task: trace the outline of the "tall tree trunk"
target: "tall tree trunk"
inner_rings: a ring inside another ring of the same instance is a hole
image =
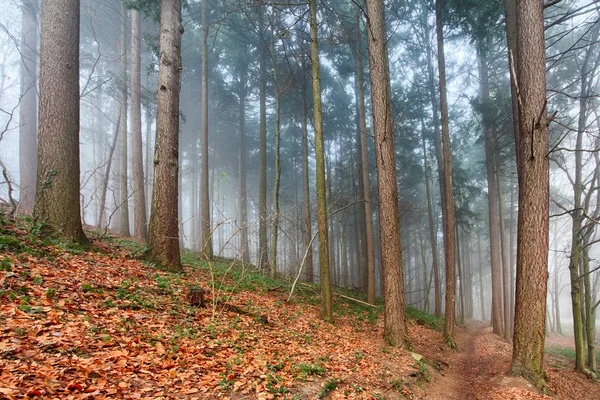
[[[425,129],[424,122],[421,120],[422,130],[422,142],[424,161],[424,170],[426,189],[426,194],[428,215],[430,242],[432,251],[432,263],[434,282],[434,314],[437,316],[441,316],[441,291],[437,255],[437,232],[434,223],[429,180],[429,170],[427,156],[427,151],[425,137]]]
[[[309,172],[308,147],[308,115],[306,89],[306,75],[303,56],[302,61],[303,80],[302,91],[302,165],[303,183],[303,207],[304,235],[305,246],[307,246],[307,257],[305,262],[306,282],[313,282],[313,262],[312,239],[312,226],[311,217],[310,194]]]
[[[273,68],[275,98],[275,166],[275,176],[273,188],[273,217],[271,235],[271,260],[270,267],[271,277],[274,277],[277,271],[277,250],[280,212],[279,197],[281,172],[280,157],[280,96],[277,79],[277,68],[274,61]],[[274,50],[272,55],[274,59]]]
[[[121,33],[120,52],[121,62],[120,83],[121,113],[121,145],[120,149],[121,153],[120,162],[120,222],[119,234],[123,236],[130,236],[129,221],[129,212],[128,173],[128,133],[127,128],[128,100],[127,77],[127,10],[123,2],[121,5]]]
[[[247,82],[248,76],[246,63],[242,63],[240,72],[238,93],[239,99],[239,158],[238,160],[239,190],[238,206],[240,215],[241,234],[240,247],[242,254],[242,260],[246,263],[250,263],[250,257],[248,236],[247,207],[246,167],[245,122],[246,116],[245,112],[247,92]]]
[[[490,244],[490,249],[492,285],[492,324],[494,333],[502,336],[504,332],[503,308],[502,295],[502,274],[500,258],[499,217],[497,186],[494,157],[494,129],[489,112],[484,111],[483,116],[485,148],[486,169],[488,188],[488,217]],[[487,53],[486,45],[481,40],[477,42],[477,47],[479,66],[479,74],[481,89],[482,100],[484,105],[490,104],[488,76]]]
[[[152,126],[153,114],[151,105],[144,109],[146,123],[145,136],[145,172],[144,176],[146,181],[146,201],[147,211],[151,206],[152,188],[152,184],[153,178],[151,174],[152,173],[150,160],[153,158],[151,142]],[[146,79],[146,87],[148,88],[150,83],[149,80],[149,74],[147,74]],[[147,222],[149,216],[147,214]]]
[[[23,0],[22,5],[21,47],[20,90],[19,119],[19,164],[20,178],[19,182],[20,194],[20,206],[24,211],[32,213],[35,202],[37,161],[37,84],[37,52],[38,32],[37,13],[38,7],[37,0]]]
[[[455,236],[454,205],[452,179],[452,165],[449,130],[447,97],[446,90],[445,61],[443,33],[442,8],[442,0],[436,0],[436,28],[438,52],[438,64],[440,88],[440,103],[442,134],[443,170],[444,181],[443,190],[443,209],[445,210],[444,229],[445,262],[446,280],[445,317],[444,334],[446,342],[452,348],[457,347],[454,338],[455,312],[455,287],[456,283],[455,270]]]
[[[367,137],[366,118],[364,94],[364,85],[362,55],[362,35],[360,27],[360,11],[357,5],[356,11],[356,72],[358,99],[358,110],[360,145],[360,173],[359,180],[363,184],[358,186],[363,190],[359,195],[364,204],[364,212],[366,245],[367,279],[367,302],[371,304],[375,304],[375,254],[374,249],[373,216],[370,192],[369,166]]]
[[[82,228],[80,204],[80,188],[79,123],[80,119],[79,90],[79,73],[80,2],[76,0],[43,0],[42,5],[40,63],[39,141],[38,151],[37,190],[33,215],[39,222],[47,224],[46,228],[53,233],[70,241],[80,243],[88,243]]]
[[[201,52],[201,87],[201,179],[201,198],[202,208],[201,212],[202,228],[202,251],[205,258],[209,260],[213,258],[213,244],[211,224],[211,204],[209,192],[209,169],[208,128],[208,49],[207,43],[208,33],[208,28],[207,1],[202,1],[201,9],[202,13]]]
[[[478,250],[479,272],[479,287],[480,297],[481,317],[484,322],[486,318],[484,299],[484,293],[483,274],[483,270],[481,244],[480,236],[478,234],[477,238]]]
[[[463,275],[460,247],[460,238],[458,225],[455,225],[456,237],[456,263],[459,281],[459,289],[460,311],[459,317],[460,319],[460,323],[464,325],[465,319],[465,312],[464,289],[464,273]]]
[[[511,323],[510,319],[511,315],[510,308],[510,269],[506,236],[502,183],[498,157],[497,153],[494,158],[495,162],[496,178],[498,191],[499,217],[499,224],[501,248],[502,274],[503,300],[504,336],[507,341],[512,337],[512,332],[510,329]]]
[[[181,0],[161,0],[160,41],[156,131],[154,163],[154,188],[152,198],[152,207],[149,230],[147,259],[176,272],[182,270],[179,246],[178,198],[178,156],[179,132],[179,103],[181,64],[181,39],[182,31],[180,23],[181,13]]]
[[[516,242],[515,217],[516,212],[515,205],[515,197],[517,189],[511,183],[511,205],[510,214],[511,212],[510,221],[510,290],[510,331],[512,335],[514,331],[514,318],[515,296],[515,281],[516,251],[515,240]]]
[[[259,134],[259,200],[258,204],[259,212],[259,244],[258,265],[262,268],[268,267],[268,250],[267,227],[268,222],[267,211],[267,178],[266,141],[267,137],[266,118],[266,88],[265,65],[264,20],[264,6],[260,6],[258,11],[259,13],[259,76],[259,117],[260,121]]]
[[[516,286],[515,326],[511,372],[516,375],[523,376],[539,386],[544,386],[544,373],[543,369],[547,286],[549,209],[548,119],[546,115],[546,79],[543,4],[536,0],[523,0],[516,3],[517,35],[518,47],[516,61],[518,92],[520,98],[519,115],[519,129],[517,165],[519,184],[519,201]]]
[[[140,12],[132,9],[131,14],[131,100],[132,140],[132,151],[134,202],[134,233],[135,237],[143,241],[147,240],[147,235],[146,222],[147,224],[144,174],[142,134],[141,105],[141,21]]]
[[[310,51],[312,67],[312,79],[315,145],[316,167],[318,229],[319,237],[319,247],[321,298],[321,317],[328,322],[333,320],[331,285],[329,263],[329,254],[326,188],[322,111],[320,81],[319,49],[318,44],[316,0],[309,0],[310,28]]]
[[[398,207],[398,195],[392,115],[388,61],[382,0],[366,0],[368,50],[369,54],[373,117],[379,201],[380,243],[381,262],[383,274],[384,298],[384,340],[391,346],[407,346],[408,340],[405,311],[404,284],[402,261],[402,250],[400,236],[400,219]]]

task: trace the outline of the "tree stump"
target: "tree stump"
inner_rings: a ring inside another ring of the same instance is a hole
[[[198,286],[190,286],[188,289],[187,299],[188,303],[192,306],[199,307],[204,307],[204,298],[205,290]]]

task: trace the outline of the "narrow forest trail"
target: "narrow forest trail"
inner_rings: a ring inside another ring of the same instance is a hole
[[[429,362],[431,383],[423,397],[424,399],[441,400],[496,399],[517,399],[521,398],[536,399],[549,398],[538,393],[534,387],[522,378],[510,377],[507,373],[510,367],[511,344],[492,333],[491,328],[487,325],[479,321],[469,321],[466,329],[457,328],[456,335],[458,349],[453,351],[442,345],[425,347],[421,349],[416,346],[415,351],[421,351]],[[441,373],[435,373],[432,364],[441,366]]]

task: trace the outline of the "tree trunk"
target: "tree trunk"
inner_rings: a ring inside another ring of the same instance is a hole
[[[121,113],[119,108],[113,136],[113,139],[106,162],[106,167],[101,190],[101,196],[99,210],[99,215],[97,223],[97,229],[104,229],[105,218],[106,208],[106,197],[108,189],[108,185],[110,177],[110,173],[112,165],[112,160],[115,148],[116,148],[118,137],[120,125],[120,121]]]
[[[146,124],[145,135],[146,139],[145,148],[145,172],[144,176],[146,181],[146,210],[150,209],[151,205],[152,189],[152,184],[153,178],[150,173],[152,173],[150,160],[153,158],[151,142],[152,121],[153,117],[152,107],[149,106],[144,109],[145,115]],[[147,89],[149,86],[149,74],[148,73],[146,78]],[[148,220],[148,214],[147,216],[147,222]]]
[[[494,131],[493,122],[489,113],[484,110],[483,115],[483,120],[485,147],[486,169],[488,189],[488,221],[489,227],[492,286],[492,324],[494,333],[502,336],[504,332],[503,308],[502,295],[502,275],[500,259],[499,216],[497,186],[494,157]],[[486,45],[480,40],[477,44],[482,101],[485,106],[490,104],[488,76],[487,53]]]
[[[460,311],[459,316],[461,324],[464,325],[465,319],[465,312],[464,289],[464,277],[462,268],[463,268],[461,259],[460,244],[460,238],[458,225],[455,225],[456,237],[456,265],[458,274],[459,282],[459,289]]]
[[[182,31],[180,23],[181,13],[181,0],[161,0],[160,41],[156,131],[154,165],[154,188],[152,198],[152,208],[149,229],[149,233],[147,259],[172,271],[178,272],[182,270],[179,245],[178,200],[178,155],[179,131],[179,102],[181,65],[181,39]]]
[[[392,122],[391,99],[387,50],[382,0],[366,0],[368,51],[369,55],[373,118],[373,128],[375,136],[375,145],[379,201],[380,243],[381,262],[383,274],[384,298],[384,340],[391,346],[407,346],[408,340],[405,311],[404,284],[402,265],[402,250],[400,236],[400,219],[398,207],[398,195],[393,128]]]
[[[445,340],[448,345],[453,348],[456,346],[454,339],[455,311],[455,287],[456,283],[455,270],[455,236],[454,205],[452,179],[452,164],[450,144],[446,87],[445,64],[443,33],[442,8],[442,0],[436,0],[436,28],[438,51],[438,64],[440,88],[440,104],[442,131],[443,173],[444,178],[443,193],[443,209],[445,210],[444,229],[445,262],[446,278],[445,320],[444,331]]]
[[[143,162],[142,126],[141,115],[141,56],[141,19],[140,12],[132,9],[131,14],[131,100],[132,140],[132,151],[134,202],[134,234],[136,238],[143,241],[147,240],[147,233],[146,224],[147,222]]]
[[[32,213],[35,202],[37,159],[37,84],[37,47],[38,37],[37,14],[38,7],[37,0],[22,0],[22,24],[21,39],[22,43],[20,50],[21,55],[19,121],[19,164],[20,178],[19,182],[20,194],[20,206],[25,212]]]
[[[312,79],[315,145],[317,193],[317,209],[318,219],[320,274],[321,296],[321,317],[327,321],[333,321],[331,283],[329,265],[327,206],[326,193],[325,170],[323,130],[320,78],[319,51],[318,44],[316,0],[309,0],[310,28],[310,51],[312,67]]]
[[[274,89],[275,93],[275,150],[275,176],[273,188],[273,216],[271,236],[271,260],[270,267],[271,277],[275,277],[277,270],[277,251],[280,207],[279,202],[280,180],[281,173],[280,156],[280,95],[277,80],[277,74],[275,60],[273,64]],[[274,58],[274,54],[272,54],[273,60]]]
[[[37,190],[34,209],[34,218],[45,225],[49,231],[72,242],[87,243],[87,239],[82,229],[80,203],[79,108],[79,64],[80,4],[78,0],[43,0],[42,7],[40,62],[41,68],[40,73],[39,134],[37,182]]]
[[[246,116],[245,112],[247,92],[247,83],[248,77],[247,68],[247,64],[241,63],[239,87],[238,91],[239,101],[239,158],[238,162],[239,188],[239,192],[238,205],[239,209],[241,230],[240,234],[240,247],[242,254],[242,259],[244,263],[250,263],[250,257],[248,235],[247,205],[246,168],[245,122]]]
[[[304,58],[302,58],[303,81],[302,92],[302,144],[303,160],[302,164],[303,184],[303,206],[304,238],[305,244],[308,248],[307,253],[308,254],[305,262],[306,282],[313,282],[313,262],[312,239],[312,226],[311,217],[310,194],[309,172],[308,147],[308,115],[306,93],[306,76],[304,62]]]
[[[437,255],[437,234],[433,218],[433,213],[431,201],[431,197],[428,172],[429,170],[427,158],[427,153],[425,137],[425,126],[423,121],[421,121],[422,129],[422,142],[424,161],[424,171],[426,190],[426,195],[428,211],[429,233],[432,252],[432,263],[434,282],[434,314],[439,317],[441,314],[441,287],[439,275]]]
[[[258,11],[259,15],[259,105],[260,109],[259,114],[260,123],[259,136],[259,200],[258,204],[259,212],[259,244],[258,265],[262,268],[268,267],[268,250],[267,227],[268,222],[267,217],[267,178],[266,141],[267,137],[266,124],[266,98],[265,55],[264,32],[264,6],[260,6]]]
[[[517,164],[519,184],[519,201],[516,288],[515,326],[511,372],[516,375],[525,377],[538,386],[544,386],[544,372],[543,368],[548,267],[549,188],[548,129],[549,120],[546,115],[546,79],[543,13],[543,4],[536,0],[525,0],[517,2],[517,35],[518,47],[516,61],[518,92],[520,97],[519,118],[519,136],[517,140]]]
[[[128,113],[127,65],[127,10],[123,2],[121,5],[121,28],[120,57],[121,63],[120,82],[121,114],[121,145],[120,149],[121,153],[120,162],[120,222],[119,234],[123,236],[130,237],[129,220],[129,215],[128,172],[128,133],[127,129]]]
[[[369,165],[365,106],[364,93],[364,84],[361,43],[360,16],[359,8],[356,6],[356,72],[358,99],[358,109],[360,145],[360,169],[361,175],[358,180],[363,182],[359,187],[363,190],[359,195],[364,204],[364,211],[366,246],[367,276],[367,302],[370,304],[375,304],[375,265],[374,242],[372,208],[370,193]]]
[[[202,228],[202,251],[205,258],[209,260],[213,258],[213,245],[211,223],[211,205],[209,191],[209,169],[208,128],[208,50],[207,44],[208,28],[207,1],[203,1],[201,6],[202,12],[201,54],[201,147],[201,196],[202,208],[201,212]]]
[[[486,318],[484,299],[483,271],[482,261],[481,242],[480,237],[478,234],[477,238],[478,250],[479,272],[479,285],[480,297],[481,317],[484,322]]]
[[[505,225],[504,218],[504,208],[502,184],[498,158],[498,154],[495,155],[496,178],[498,191],[499,219],[499,224],[501,248],[502,274],[503,300],[504,308],[503,306],[504,330],[504,337],[508,342],[512,336],[512,332],[510,329],[511,323],[510,319],[511,315],[510,308],[510,268],[509,264]]]

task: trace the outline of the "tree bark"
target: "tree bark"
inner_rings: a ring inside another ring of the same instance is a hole
[[[99,210],[99,215],[97,223],[97,229],[104,229],[105,218],[106,208],[106,198],[110,176],[111,166],[112,168],[112,160],[113,156],[117,143],[120,125],[120,121],[121,113],[119,108],[113,136],[113,139],[106,162],[106,167],[101,190],[101,196]]]
[[[201,65],[201,84],[202,88],[201,99],[201,198],[202,208],[201,212],[202,230],[202,251],[205,258],[209,260],[213,258],[213,245],[211,223],[211,205],[209,191],[209,170],[208,129],[208,49],[207,43],[208,33],[208,28],[207,1],[202,1],[202,18],[201,51],[202,56]]]
[[[38,32],[37,10],[38,10],[37,0],[22,0],[22,25],[21,38],[22,44],[20,48],[21,55],[19,121],[19,164],[20,178],[19,182],[20,194],[20,206],[25,212],[32,213],[35,202],[37,162],[37,135],[38,131],[37,124],[37,54]]]
[[[138,240],[147,241],[147,225],[144,173],[142,131],[141,98],[141,16],[139,11],[133,9],[131,12],[131,111],[132,133],[132,159],[134,202],[134,235]]]
[[[275,277],[277,270],[277,251],[280,211],[279,197],[281,172],[280,155],[280,95],[277,77],[277,68],[273,46],[271,54],[273,62],[274,96],[275,98],[275,146],[274,163],[275,173],[273,189],[273,218],[271,230],[271,260],[270,267],[271,277]]]
[[[496,154],[494,158],[495,162],[496,178],[498,191],[499,219],[499,225],[501,249],[502,273],[503,301],[504,334],[504,338],[508,341],[512,338],[512,332],[510,329],[511,324],[510,299],[510,269],[506,236],[506,232],[504,218],[504,208],[502,183],[498,158],[498,154]]]
[[[445,313],[444,335],[447,344],[452,348],[457,347],[454,338],[455,314],[455,289],[456,285],[455,266],[455,250],[456,242],[455,237],[454,204],[452,180],[452,164],[450,144],[446,87],[445,64],[442,14],[442,0],[436,0],[436,28],[438,51],[438,64],[440,88],[440,103],[442,134],[443,170],[444,181],[443,188],[443,209],[445,210],[444,227],[445,264],[446,278]]]
[[[70,241],[85,244],[87,240],[82,228],[80,202],[80,182],[79,123],[80,119],[79,92],[79,66],[80,4],[79,0],[44,0],[42,5],[40,62],[39,142],[38,151],[37,190],[33,215],[36,220],[45,224],[47,230]]]
[[[318,229],[319,237],[319,249],[321,297],[321,317],[327,321],[333,321],[332,299],[330,273],[329,266],[329,254],[326,188],[322,112],[320,81],[319,49],[318,44],[316,0],[309,0],[310,28],[310,51],[312,67],[312,79],[315,145],[316,167]]]
[[[311,217],[310,194],[309,172],[308,149],[308,117],[306,89],[306,75],[303,56],[302,61],[303,78],[302,95],[302,148],[303,156],[302,160],[303,188],[303,208],[304,236],[305,246],[308,246],[305,264],[306,278],[306,282],[313,282],[313,262],[312,239],[312,226]]]
[[[178,154],[179,132],[179,104],[181,64],[181,37],[183,29],[180,23],[181,13],[181,0],[161,0],[160,42],[156,132],[154,164],[154,188],[152,198],[152,209],[149,228],[149,233],[147,259],[172,271],[177,272],[182,270],[179,242],[178,203]]]
[[[400,217],[398,207],[398,194],[391,103],[391,98],[386,40],[382,0],[366,0],[368,49],[369,57],[373,118],[373,128],[375,136],[375,146],[379,202],[380,236],[380,249],[384,291],[384,340],[391,346],[408,346],[408,335],[406,323],[401,239],[400,238]]]
[[[546,79],[543,4],[536,0],[520,0],[516,9],[518,47],[516,61],[516,81],[520,105],[518,114],[519,124],[517,167],[519,183],[519,203],[516,284],[515,326],[511,372],[516,375],[523,376],[539,386],[545,385],[543,368],[548,268],[549,189],[548,128],[549,121],[546,115]]]

